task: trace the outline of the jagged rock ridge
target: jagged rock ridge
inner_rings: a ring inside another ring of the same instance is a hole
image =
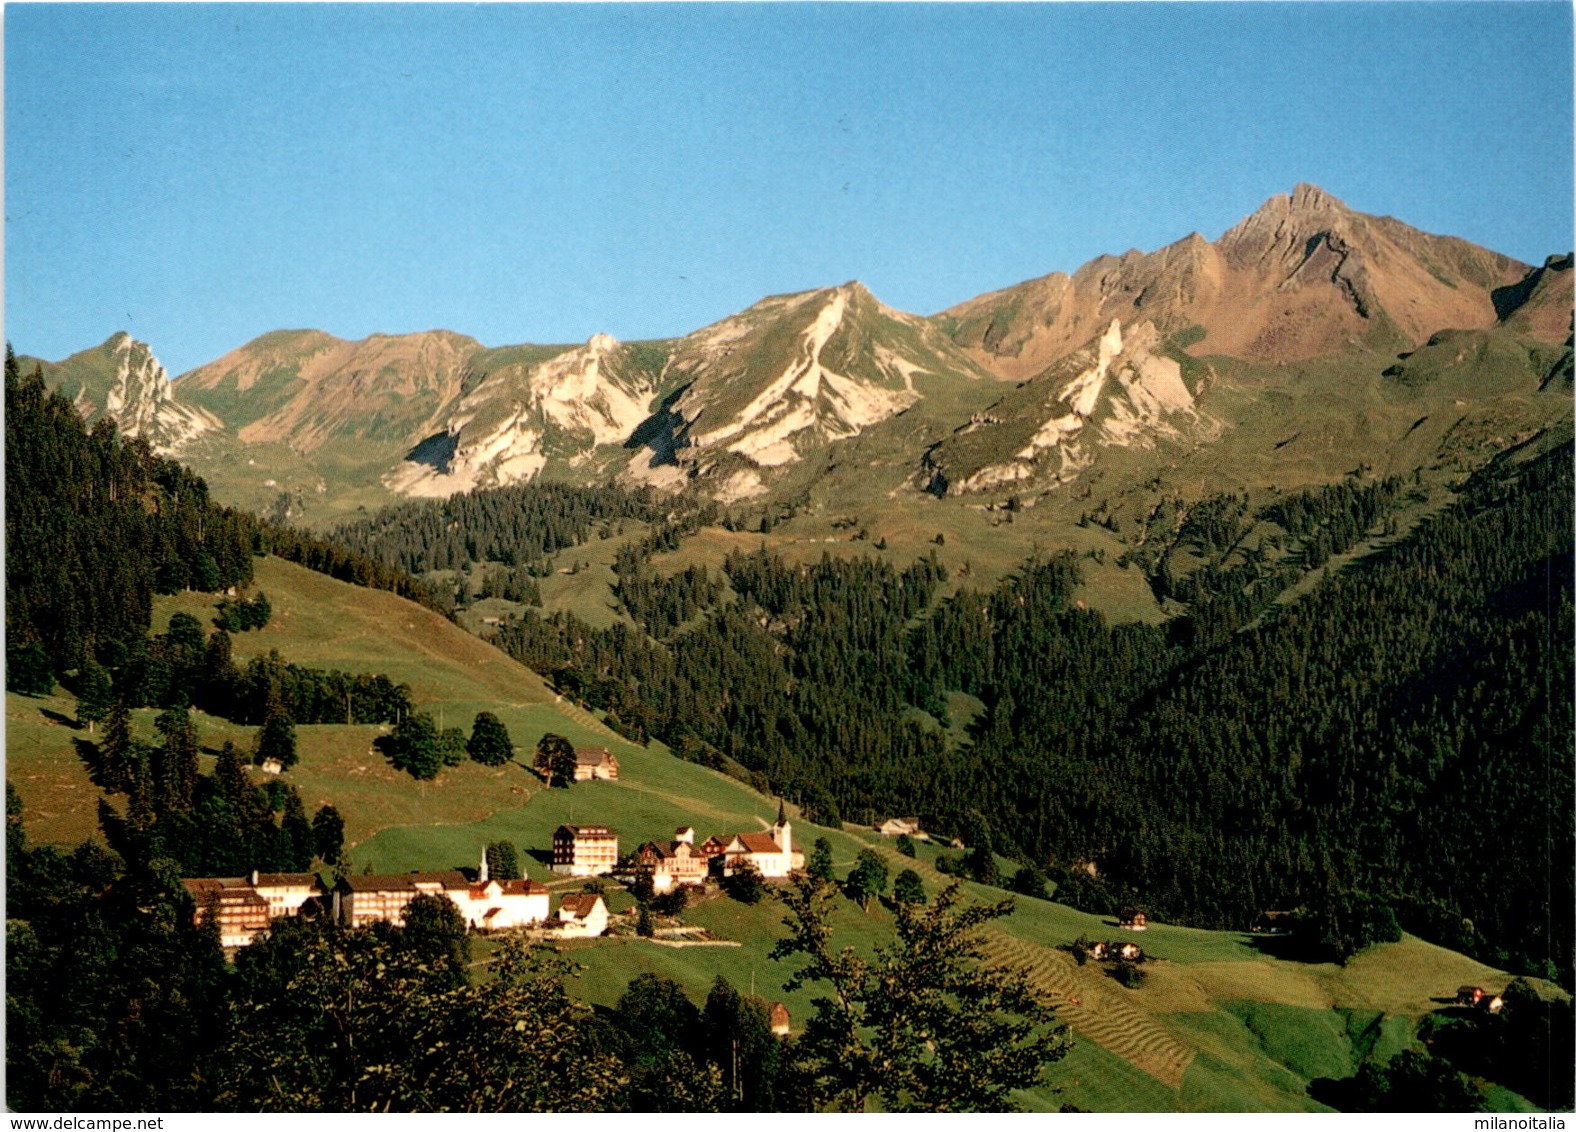
[[[599,446],[621,446],[649,416],[656,385],[639,352],[600,333],[581,346],[535,362],[512,362],[489,373],[444,416],[442,431],[428,438],[383,478],[387,487],[405,494],[434,496],[483,487],[502,486],[532,480],[555,456],[573,467],[588,461]]]
[[[222,430],[225,425],[216,414],[178,397],[164,369],[148,346],[121,330],[97,347],[77,353],[57,364],[27,359],[42,368],[46,381],[71,399],[85,420],[91,423],[104,415],[114,420],[124,434],[143,437],[158,451],[168,454],[179,453],[202,436]]]
[[[1158,443],[1200,439],[1217,433],[1219,425],[1196,409],[1194,392],[1186,386],[1178,360],[1156,352],[1161,343],[1157,329],[1146,321],[1124,332],[1120,321],[1114,319],[1103,333],[1057,365],[1017,387],[926,455],[923,472],[928,490],[938,494],[982,492],[1022,483],[1044,487],[1066,482],[1091,465],[1099,447],[1154,448]]]
[[[713,481],[713,494],[728,501],[764,493],[771,472],[799,462],[806,452],[852,437],[912,407],[924,397],[927,382],[975,382],[989,378],[926,320],[885,307],[862,284],[851,282],[838,287],[769,298],[679,341],[665,370],[664,384],[680,390],[668,406],[663,428],[632,466],[635,477],[658,483],[672,469]]]

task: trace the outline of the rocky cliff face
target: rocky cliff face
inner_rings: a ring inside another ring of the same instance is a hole
[[[928,490],[941,495],[989,491],[1018,484],[1046,487],[1070,480],[1093,463],[1101,447],[1151,449],[1161,443],[1213,436],[1219,427],[1195,407],[1195,393],[1186,386],[1178,360],[1156,352],[1161,340],[1153,324],[1143,323],[1124,332],[1121,322],[1113,320],[1102,334],[1052,368],[1016,388],[928,453],[923,466]]]
[[[663,375],[664,387],[676,390],[662,420],[632,468],[632,475],[647,482],[673,482],[672,474],[714,479],[713,493],[728,500],[764,493],[774,472],[799,462],[807,452],[856,436],[917,404],[935,384],[987,381],[989,377],[924,320],[886,307],[859,283],[771,298],[678,342]]]
[[[38,362],[48,383],[71,399],[85,420],[91,423],[104,415],[114,420],[122,433],[145,438],[160,453],[177,453],[202,436],[224,428],[216,414],[178,398],[166,372],[148,345],[118,331],[100,346],[72,356],[59,363]]]
[[[555,458],[572,469],[595,459],[596,449],[612,445],[614,457],[650,414],[656,377],[647,367],[662,351],[642,351],[599,333],[585,344],[539,361],[507,363],[489,373],[444,416],[442,430],[426,439],[383,479],[387,487],[405,494],[436,495],[530,481]]]

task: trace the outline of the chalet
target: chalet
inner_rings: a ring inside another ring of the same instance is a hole
[[[1109,947],[1107,943],[1098,941],[1090,944],[1087,953],[1088,957],[1097,961],[1103,960],[1109,957]]]
[[[257,935],[267,933],[271,920],[269,902],[251,886],[248,878],[186,878],[181,882],[195,902],[194,923],[213,922],[218,926],[221,947],[230,949],[249,945]]]
[[[558,909],[558,928],[564,936],[584,937],[600,936],[606,932],[609,918],[607,908],[602,897],[595,893],[582,893],[564,897]]]
[[[571,876],[589,876],[610,874],[616,869],[618,862],[618,838],[606,825],[566,825],[560,825],[553,835],[553,872]]]
[[[334,888],[331,913],[335,922],[354,928],[377,922],[403,923],[404,908],[419,895],[447,896],[464,914],[470,903],[470,882],[457,869],[431,872],[415,872],[399,875],[366,875],[345,877]]]
[[[1143,953],[1139,946],[1131,942],[1125,942],[1112,949],[1119,958],[1129,961],[1142,961]]]
[[[486,858],[483,853],[477,881],[469,886],[467,904],[461,908],[470,926],[480,930],[490,931],[521,927],[548,920],[549,915],[549,899],[546,887],[531,879],[510,879],[502,880],[490,878]]]
[[[768,1012],[768,1021],[770,1030],[775,1036],[786,1037],[790,1034],[790,1014],[784,1003],[774,1001],[770,1005]]]
[[[875,831],[884,836],[895,837],[899,836],[922,837],[918,817],[900,817],[889,819],[874,827]]]
[[[1136,932],[1147,930],[1147,918],[1144,912],[1133,908],[1123,909],[1118,918],[1118,927],[1123,930],[1127,930]]]
[[[804,854],[794,849],[792,843],[791,825],[787,820],[784,808],[780,805],[778,819],[768,832],[734,834],[726,838],[718,855],[712,858],[711,870],[727,877],[748,862],[763,879],[787,879],[793,872],[804,868]]]
[[[575,773],[575,781],[583,781],[593,779],[618,780],[619,776],[619,765],[615,756],[604,747],[575,747],[574,752],[576,762]]]
[[[1456,1005],[1472,1006],[1491,1014],[1499,1014],[1505,1005],[1502,996],[1489,993],[1479,986],[1462,986],[1458,989],[1455,1001]]]
[[[693,845],[691,832],[691,840],[654,841],[642,844],[636,852],[633,864],[635,875],[650,876],[653,893],[665,893],[680,885],[697,886],[704,884],[709,871],[710,859]]]

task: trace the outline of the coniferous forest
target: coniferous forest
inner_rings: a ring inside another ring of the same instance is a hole
[[[903,571],[866,559],[792,567],[764,553],[730,557],[723,573],[737,600],[720,604],[721,587],[694,570],[660,581],[628,557],[620,561],[620,597],[638,625],[594,629],[570,615],[528,612],[500,628],[499,643],[637,738],[660,737],[683,756],[738,772],[798,800],[821,821],[916,811],[932,829],[987,828],[996,849],[1042,867],[1063,883],[1062,898],[1104,912],[1133,901],[1195,926],[1243,929],[1264,909],[1307,909],[1321,955],[1344,957],[1398,924],[1448,946],[1570,982],[1572,846],[1554,832],[1571,828],[1571,452],[1567,446],[1528,462],[1502,461],[1473,476],[1453,505],[1381,554],[1333,575],[1295,604],[1271,605],[1285,579],[1274,565],[1191,574],[1191,614],[1162,626],[1114,625],[1072,603],[1078,564],[1065,556],[1032,561],[988,594],[966,590],[933,605],[941,568],[923,560]],[[1279,503],[1274,512],[1320,562],[1377,522],[1400,485],[1384,480],[1369,490],[1321,490]],[[943,741],[947,691],[968,692],[987,706],[965,746]],[[1232,541],[1205,521],[1213,507],[1181,533],[1202,547]]]
[[[40,682],[80,665],[87,656],[126,645],[149,629],[153,595],[194,587],[212,592],[251,581],[253,523],[245,515],[213,503],[202,480],[176,462],[154,455],[145,442],[120,438],[112,421],[102,420],[89,432],[68,399],[47,391],[38,373],[23,377],[8,350],[6,369],[6,621],[8,681]]]

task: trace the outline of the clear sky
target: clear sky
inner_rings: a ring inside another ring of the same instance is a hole
[[[1271,195],[1309,180],[1358,208],[1466,238],[1533,263],[1572,246],[1572,9],[1568,3],[1132,4],[5,5],[5,333],[19,351],[59,359],[126,328],[178,374],[274,328],[317,327],[346,338],[447,327],[491,344],[579,341],[600,330],[624,339],[681,335],[773,294],[860,279],[888,304],[927,315],[973,295],[1134,247],[1149,251],[1197,229],[1212,239]]]

